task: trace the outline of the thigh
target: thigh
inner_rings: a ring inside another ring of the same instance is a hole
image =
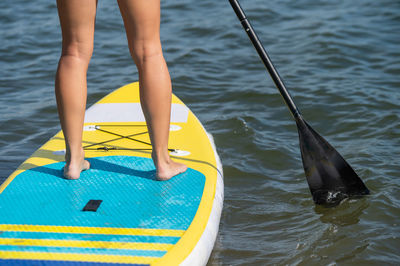
[[[158,51],[161,49],[160,38],[160,0],[118,0],[118,2],[123,19],[131,52],[138,53],[142,53],[151,52],[153,50]]]
[[[97,0],[57,0],[57,4],[62,33],[63,54],[67,54],[81,56],[88,56],[90,57],[93,49],[93,45],[95,22],[97,4]]]

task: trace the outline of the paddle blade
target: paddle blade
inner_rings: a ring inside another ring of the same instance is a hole
[[[351,167],[335,149],[322,137],[314,130],[300,117],[296,119],[299,136],[301,154],[306,177],[313,199],[316,204],[329,205],[336,205],[345,198],[369,194],[369,191],[360,178]]]

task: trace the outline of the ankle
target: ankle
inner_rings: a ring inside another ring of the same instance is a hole
[[[154,152],[153,150],[152,154],[152,158],[154,163],[156,167],[157,168],[161,167],[161,166],[170,164],[171,163],[171,159],[169,155],[168,151],[164,152]]]
[[[81,149],[75,149],[72,153],[70,149],[67,149],[65,157],[65,162],[66,160],[67,164],[73,163],[77,163],[83,161],[85,157],[85,154],[83,148],[79,148]]]

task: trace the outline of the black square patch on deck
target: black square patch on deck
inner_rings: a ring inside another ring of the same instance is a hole
[[[82,211],[91,211],[96,212],[102,202],[102,200],[89,200],[85,206]]]

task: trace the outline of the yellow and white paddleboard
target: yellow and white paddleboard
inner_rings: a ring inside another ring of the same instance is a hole
[[[41,147],[16,170],[0,187],[0,265],[186,265],[205,265],[213,248],[218,230],[223,201],[223,183],[222,168],[212,139],[192,112],[177,97],[173,95],[169,146],[171,156],[177,161],[185,163],[189,167],[186,172],[166,181],[155,181],[155,169],[151,157],[151,147],[145,121],[140,107],[138,83],[132,83],[112,92],[86,111],[83,138],[84,153],[91,164],[91,169],[83,172],[79,180],[67,180],[63,178],[62,169],[64,165],[65,146],[62,131],[57,134]]]

